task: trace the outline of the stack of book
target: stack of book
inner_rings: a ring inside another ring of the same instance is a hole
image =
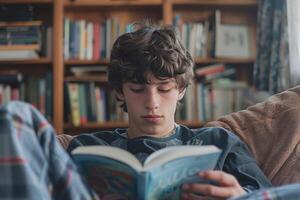
[[[41,50],[42,42],[41,30],[42,22],[40,21],[26,21],[22,22],[0,22],[0,60],[11,59],[31,59],[38,58],[39,56],[38,52]]]

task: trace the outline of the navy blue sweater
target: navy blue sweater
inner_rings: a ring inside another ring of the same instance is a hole
[[[164,147],[176,145],[214,145],[221,149],[222,153],[216,165],[215,169],[224,171],[236,177],[242,187],[248,192],[271,186],[271,184],[260,169],[244,143],[234,134],[222,128],[208,128],[190,129],[181,125],[177,125],[174,134],[164,138],[158,138],[146,136],[130,139],[126,136],[126,129],[117,129],[114,131],[105,131],[88,134],[83,134],[76,137],[69,144],[67,151],[70,152],[78,146],[93,145],[108,145],[118,147],[127,150],[133,154],[143,163],[146,158],[152,153]]]

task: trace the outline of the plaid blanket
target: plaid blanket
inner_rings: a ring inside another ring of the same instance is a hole
[[[253,192],[239,198],[234,198],[234,200],[299,200],[300,198],[300,184],[292,184],[283,186],[280,187],[272,188],[265,190]]]
[[[20,102],[12,102],[1,108],[0,109],[0,172],[1,176],[0,181],[0,199],[7,199],[11,200],[22,199],[40,200],[49,199],[70,199],[74,200],[85,199],[92,199],[90,192],[82,181],[80,176],[77,171],[76,167],[68,155],[56,140],[54,130],[44,117],[34,108],[28,104]]]

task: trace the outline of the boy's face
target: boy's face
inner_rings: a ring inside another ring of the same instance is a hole
[[[175,124],[174,121],[174,117],[178,100],[183,99],[184,91],[180,92],[174,79],[170,79],[160,80],[152,76],[151,76],[150,80],[150,84],[140,84],[129,82],[123,83],[123,93],[117,96],[125,102],[128,110],[129,122],[128,135],[130,138],[149,135],[147,136],[163,137],[169,134],[173,129]]]

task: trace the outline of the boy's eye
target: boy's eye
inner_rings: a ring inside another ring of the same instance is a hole
[[[171,88],[158,88],[158,91],[165,93],[172,91],[171,90]]]
[[[130,88],[131,91],[135,93],[139,93],[143,91],[143,88]]]

